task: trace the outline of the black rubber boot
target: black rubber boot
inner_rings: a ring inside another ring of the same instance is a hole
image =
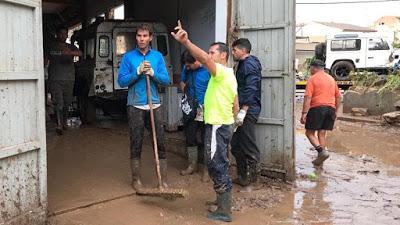
[[[198,148],[197,146],[193,146],[191,147],[187,147],[188,157],[188,167],[184,170],[183,170],[179,173],[184,176],[193,174],[195,172],[198,170]]]
[[[250,183],[250,172],[248,164],[244,162],[241,162],[241,160],[238,160],[236,161],[237,165],[237,178],[233,180],[233,183],[237,184],[241,186],[248,186]]]
[[[248,162],[249,168],[249,175],[250,179],[249,179],[251,184],[256,184],[258,182],[259,172],[259,167],[257,162],[255,161],[250,161]]]
[[[132,188],[137,191],[143,187],[142,182],[141,184],[140,173],[140,159],[131,159],[131,164],[132,182]]]
[[[160,162],[160,169],[162,182],[162,186],[165,188],[168,188],[167,177],[167,159],[161,159],[159,160]]]
[[[208,218],[214,220],[222,221],[226,222],[230,222],[232,221],[231,212],[231,191],[220,194],[217,194],[217,203],[218,207],[216,211],[208,214]]]

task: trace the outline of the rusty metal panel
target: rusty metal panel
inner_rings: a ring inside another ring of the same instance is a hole
[[[233,25],[239,36],[248,38],[252,44],[252,54],[256,55],[260,60],[263,66],[262,77],[262,109],[259,121],[257,127],[257,137],[258,145],[261,151],[262,167],[265,173],[284,178],[290,180],[294,179],[294,101],[295,85],[293,64],[294,62],[294,48],[295,38],[294,34],[295,21],[294,17],[295,1],[291,0],[234,0],[233,11],[234,18]]]
[[[26,225],[45,224],[47,207],[46,170],[45,118],[44,113],[44,79],[43,70],[41,0],[1,0],[0,5],[0,26],[2,30],[0,37],[0,159],[0,225],[9,225],[13,224]]]

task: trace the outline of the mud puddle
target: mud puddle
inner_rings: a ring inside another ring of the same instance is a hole
[[[297,180],[292,186],[275,180],[265,179],[262,187],[251,193],[241,193],[236,185],[233,191],[233,210],[234,224],[400,224],[400,168],[386,165],[365,153],[366,156],[340,154],[333,152],[322,170],[313,168],[311,162],[316,153],[309,150],[310,146],[304,135],[298,131],[296,139],[296,159]],[[119,123],[106,123],[102,128],[90,127],[67,131],[63,137],[53,137],[48,140],[49,180],[49,204],[51,212],[74,208],[87,204],[133,193],[130,186],[129,163],[129,143],[126,124]],[[185,177],[179,176],[179,170],[185,169],[185,161],[182,157],[169,153],[169,182],[172,187],[180,187],[189,190],[189,198],[172,201],[154,198],[134,196],[126,197],[102,204],[97,204],[83,209],[79,209],[50,218],[50,223],[56,225],[106,225],[151,224],[224,224],[208,220],[206,201],[216,199],[212,187],[212,183],[201,183],[199,174]],[[150,144],[146,142],[143,149],[144,170],[143,181],[148,186],[155,185],[154,166]],[[168,134],[183,148],[184,143],[179,141],[179,133]]]

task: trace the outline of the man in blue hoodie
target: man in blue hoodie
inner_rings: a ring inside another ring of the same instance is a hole
[[[181,75],[181,81],[180,85],[183,92],[192,97],[196,99],[198,104],[197,113],[201,115],[202,114],[201,110],[203,109],[204,105],[204,100],[207,87],[210,79],[210,75],[207,69],[198,61],[186,50],[182,55],[182,61],[185,66],[183,67]],[[188,167],[179,173],[184,176],[192,174],[198,170],[198,161],[199,145],[197,141],[197,131],[200,130],[202,139],[204,138],[204,122],[203,118],[198,118],[196,115],[196,118],[189,119],[185,124],[186,147],[188,158]],[[202,181],[207,181],[208,175],[207,170],[204,166],[203,171]]]
[[[255,126],[261,110],[261,75],[262,67],[257,57],[250,55],[251,49],[251,44],[249,40],[244,38],[241,38],[233,42],[232,47],[232,52],[234,60],[238,62],[236,74],[238,85],[238,94],[240,110],[235,121],[237,127],[238,127],[231,140],[231,150],[236,160],[237,166],[237,179],[233,182],[245,187],[250,187],[250,184],[253,184],[257,182],[259,168],[260,152],[256,142]]]
[[[171,81],[161,52],[151,49],[150,44],[153,37],[152,27],[148,24],[142,24],[137,28],[136,37],[137,48],[125,54],[121,61],[118,78],[118,82],[121,87],[128,87],[127,109],[130,131],[131,166],[132,176],[132,187],[136,190],[142,188],[140,176],[140,166],[141,150],[143,141],[144,127],[147,127],[150,131],[150,115],[146,89],[146,76],[150,76],[150,81],[152,100],[154,111],[156,132],[157,136],[158,152],[163,186],[167,187],[166,179],[167,169],[166,153],[164,143],[164,132],[162,124],[162,114],[160,101],[157,89],[157,85],[169,85]]]

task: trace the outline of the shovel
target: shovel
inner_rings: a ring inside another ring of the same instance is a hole
[[[162,197],[167,199],[184,198],[188,197],[188,193],[185,189],[180,189],[164,188],[162,184],[160,169],[160,164],[158,156],[158,151],[156,131],[155,127],[154,114],[152,100],[150,81],[149,75],[144,75],[146,76],[147,96],[150,112],[151,125],[153,141],[153,145],[154,155],[156,166],[156,170],[158,181],[158,188],[144,188],[137,191],[137,195],[145,195],[157,197]]]

